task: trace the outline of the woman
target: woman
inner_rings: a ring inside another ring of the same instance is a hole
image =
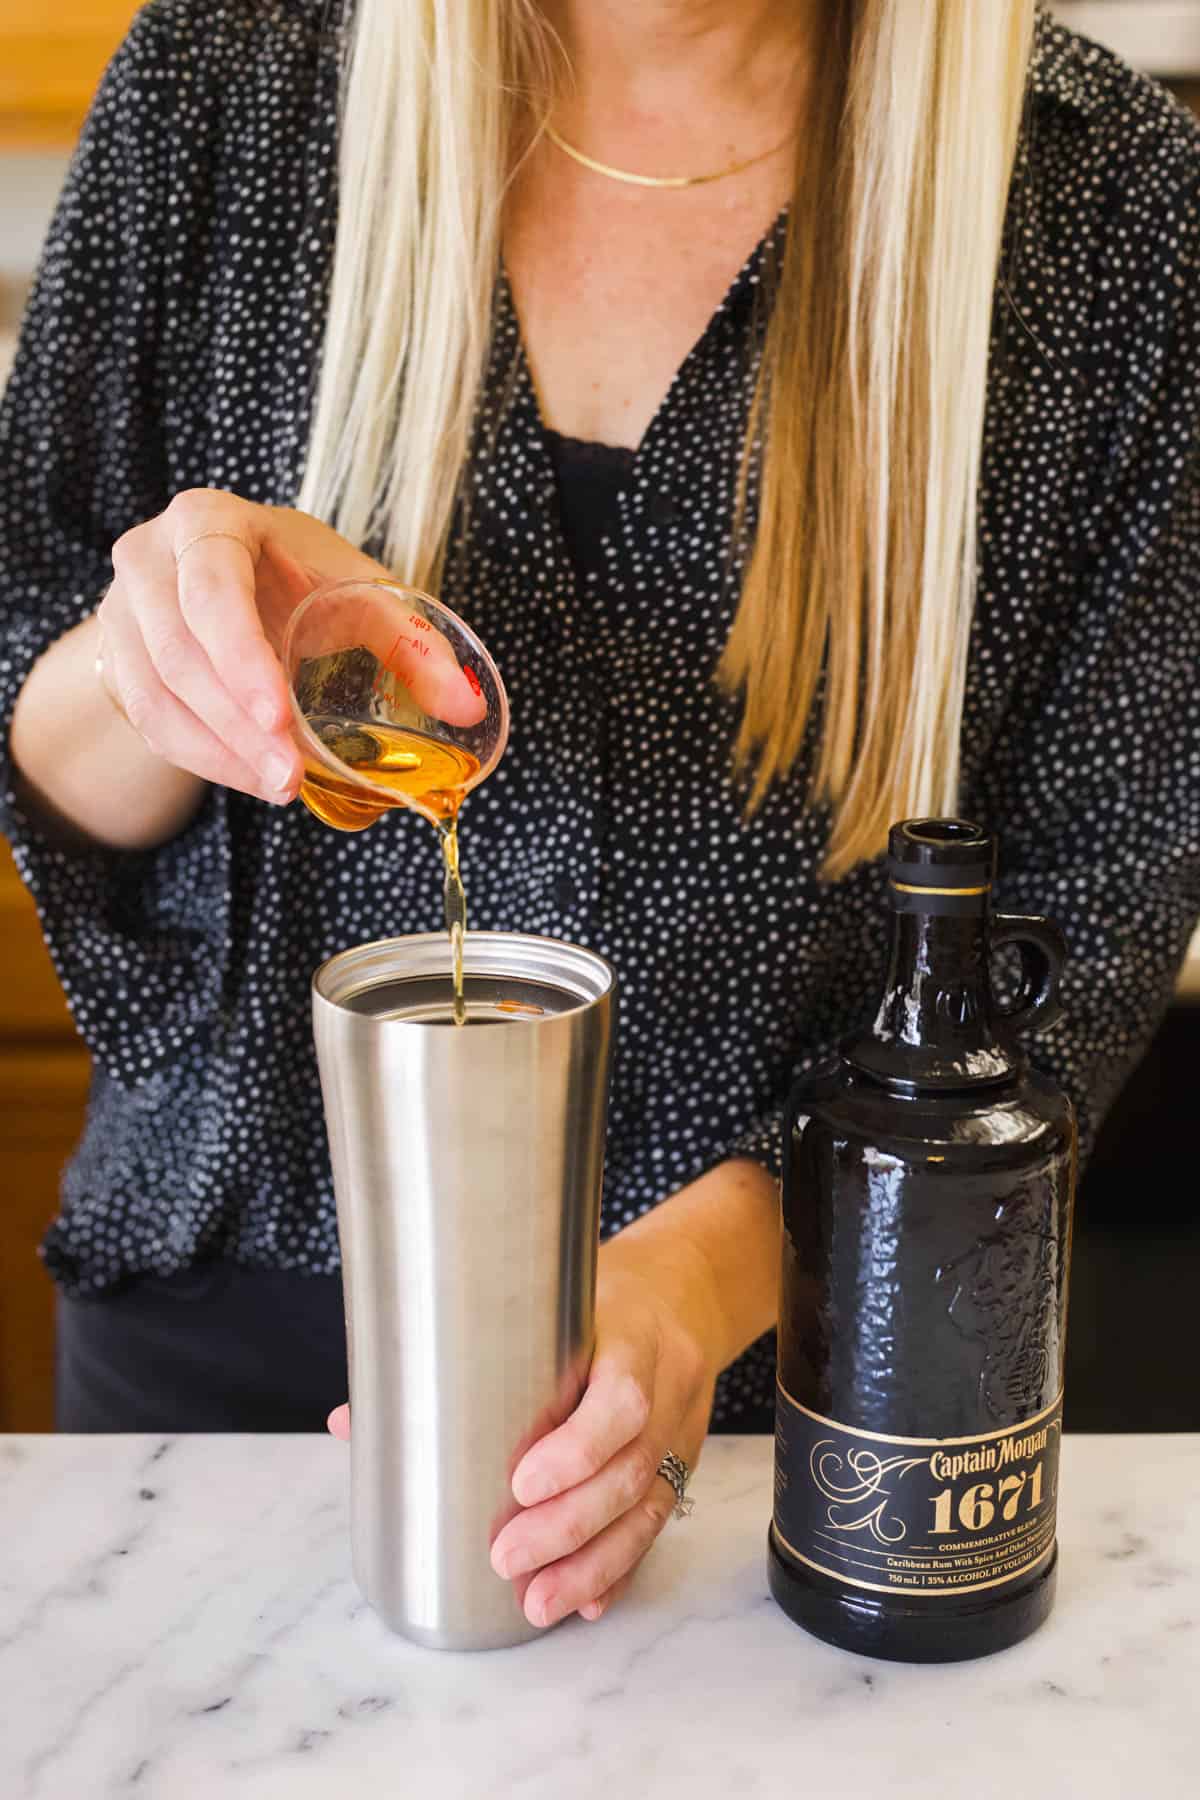
[[[666,1452],[695,1463],[707,1428],[766,1429],[771,1415],[779,1110],[786,1088],[860,1017],[881,976],[883,829],[895,816],[959,809],[1000,832],[1005,907],[1057,916],[1072,937],[1068,1026],[1036,1053],[1076,1098],[1085,1143],[1165,1007],[1200,901],[1194,557],[1197,548],[1198,134],[1163,94],[1017,0],[514,0],[362,1],[342,20],[320,0],[158,0],[138,18],[98,97],[57,216],[5,405],[0,530],[12,770],[5,819],[97,1072],[88,1126],[44,1253],[60,1286],[60,1424],[73,1429],[305,1425],[344,1392],[335,1224],[305,1000],[312,966],[349,942],[437,926],[436,841],[407,818],[343,840],[301,811],[281,673],[264,632],[316,578],[384,568],[442,592],[488,642],[509,684],[515,729],[504,763],[467,808],[463,842],[475,924],[580,938],[618,965],[625,994],[608,1151],[596,1357],[577,1413],[527,1453],[513,1481],[524,1508],[493,1548],[535,1623],[604,1612],[672,1510]]]

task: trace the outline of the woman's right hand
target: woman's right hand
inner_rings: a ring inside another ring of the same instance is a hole
[[[195,776],[283,805],[295,797],[302,777],[302,759],[291,736],[287,682],[277,654],[290,611],[322,580],[388,576],[388,571],[323,523],[300,511],[264,506],[221,491],[202,489],[180,493],[159,516],[127,532],[113,548],[114,580],[99,609],[101,679],[132,727],[160,759]]]

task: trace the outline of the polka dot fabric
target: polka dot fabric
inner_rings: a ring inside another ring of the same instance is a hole
[[[750,260],[679,373],[637,453],[612,526],[576,577],[562,539],[554,474],[508,290],[498,278],[492,362],[444,591],[493,648],[511,689],[514,729],[504,764],[464,810],[464,858],[475,925],[573,937],[613,959],[623,985],[602,1217],[609,1234],[732,1154],[778,1167],[780,1106],[789,1084],[861,1020],[881,981],[885,926],[878,864],[829,887],[817,879],[828,820],[805,807],[801,766],[747,823],[728,768],[737,710],[710,679],[734,609],[731,500],[782,223]],[[981,577],[964,732],[963,808],[1002,836],[1001,907],[1057,916],[1072,941],[1067,1023],[1031,1052],[1076,1098],[1085,1144],[1165,1007],[1200,904],[1200,765],[1198,133],[1183,111],[1108,55],[1043,20],[995,325],[982,500]],[[301,469],[335,222],[337,43],[318,0],[158,0],[140,15],[96,99],[54,225],[0,417],[0,711],[6,718],[36,656],[97,603],[115,537],[192,485],[290,505]],[[418,820],[393,816],[359,837],[339,837],[305,813],[214,791],[189,831],[154,855],[56,850],[19,811],[6,764],[3,815],[96,1071],[88,1124],[44,1250],[51,1272],[72,1294],[98,1294],[139,1271],[172,1272],[206,1255],[313,1273],[337,1268],[336,1224],[309,1023],[308,980],[318,962],[350,943],[439,925],[438,846]],[[768,1338],[722,1378],[716,1423],[763,1424],[773,1396]]]

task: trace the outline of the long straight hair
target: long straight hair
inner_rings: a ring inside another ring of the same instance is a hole
[[[796,763],[814,712],[819,725],[810,796],[833,815],[825,871],[832,878],[881,851],[891,819],[956,808],[966,662],[976,583],[977,513],[993,300],[1035,27],[1036,0],[827,0],[820,79],[798,146],[788,233],[747,434],[739,505],[744,502],[749,469],[762,459],[757,525],[718,679],[743,699],[735,762],[746,775],[749,810]],[[323,356],[300,504],[360,543],[376,536],[401,579],[437,583],[486,363],[504,198],[516,145],[552,106],[562,55],[534,0],[357,0],[343,79],[338,228]]]

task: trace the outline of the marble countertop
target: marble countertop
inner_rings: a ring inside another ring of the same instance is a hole
[[[667,1529],[626,1601],[595,1626],[573,1620],[528,1647],[474,1656],[422,1651],[389,1634],[359,1598],[349,1570],[345,1450],[322,1437],[0,1437],[0,1794],[7,1800],[187,1800],[417,1797],[423,1800],[704,1800],[776,1795],[839,1800],[1009,1800],[1025,1795],[1161,1800],[1197,1794],[1200,1753],[1200,1437],[1067,1437],[1063,1454],[1059,1604],[1047,1626],[1023,1645],[982,1662],[929,1668],[875,1663],[827,1648],[796,1629],[768,1598],[763,1564],[772,1459],[769,1439],[712,1439],[695,1481],[695,1516]]]

